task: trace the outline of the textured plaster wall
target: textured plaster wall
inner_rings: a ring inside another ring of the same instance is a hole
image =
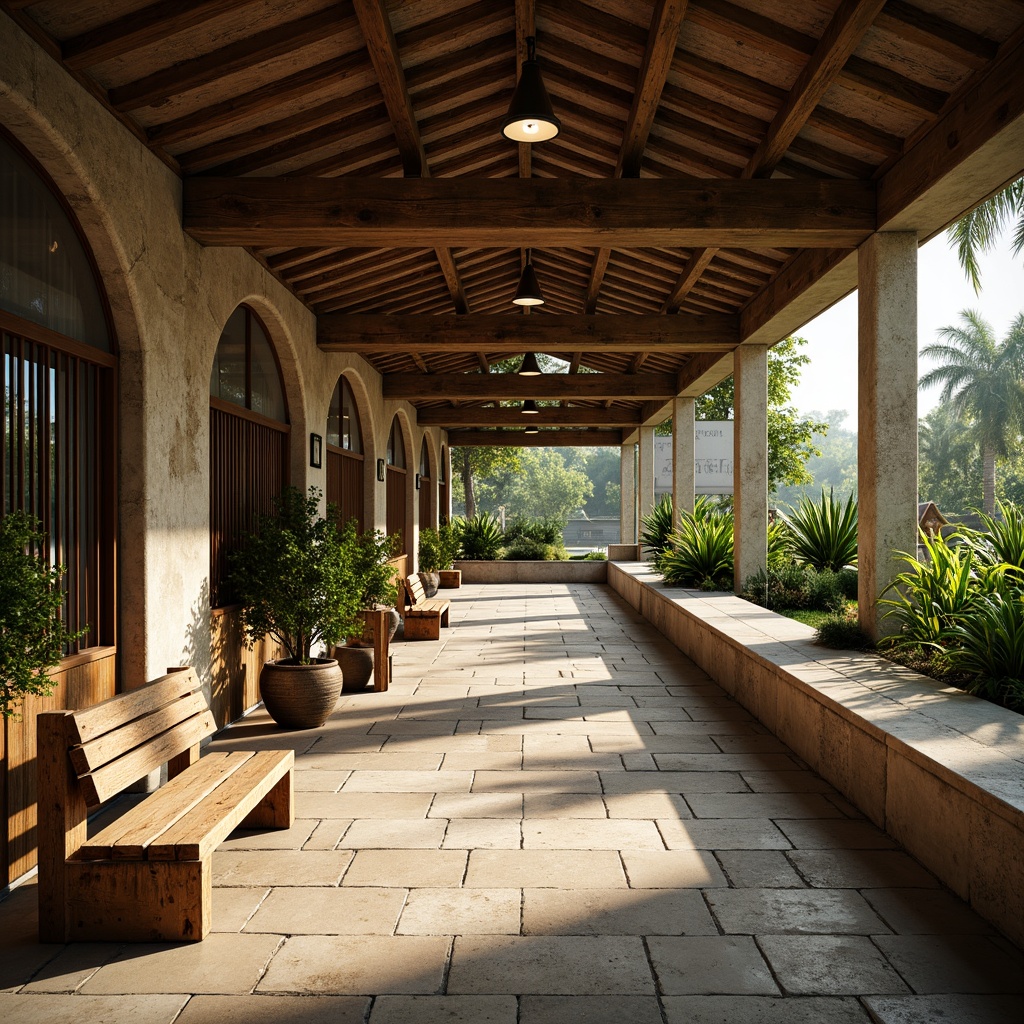
[[[379,375],[360,356],[320,352],[315,345],[315,316],[241,248],[204,249],[181,231],[181,180],[11,22],[0,13],[0,121],[50,175],[78,217],[95,256],[110,303],[119,349],[119,645],[124,686],[130,687],[186,660],[208,675],[210,654],[209,597],[209,381],[215,348],[227,318],[240,303],[249,303],[266,322],[281,365],[290,417],[292,484],[325,488],[325,471],[308,468],[309,433],[325,433],[328,405],[340,373],[349,377],[361,416],[366,460],[366,523],[385,528],[385,486],[375,481],[375,460],[383,456],[393,415],[402,414],[410,462],[407,529],[414,533],[418,511],[413,482],[423,433],[415,424],[415,410],[406,403],[383,400]],[[435,464],[442,438],[436,430],[428,435]]]

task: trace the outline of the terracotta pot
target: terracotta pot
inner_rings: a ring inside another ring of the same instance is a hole
[[[341,670],[343,678],[342,692],[355,692],[363,690],[368,686],[372,677],[374,666],[374,653],[372,648],[357,646],[334,647],[334,652]]]
[[[457,589],[461,587],[461,570],[450,569],[439,571],[439,585],[441,589]]]
[[[297,664],[291,658],[266,662],[260,674],[260,693],[267,710],[275,722],[284,728],[297,729],[316,728],[322,726],[334,709],[342,689],[342,674],[336,659],[317,658],[307,665]]]

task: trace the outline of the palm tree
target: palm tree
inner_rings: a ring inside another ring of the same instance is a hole
[[[956,247],[958,259],[977,293],[981,292],[979,257],[981,253],[990,251],[1006,226],[1013,222],[1013,254],[1018,255],[1024,248],[1024,178],[1021,178],[977,207],[950,227],[947,234],[948,241]]]
[[[920,377],[920,387],[942,384],[941,402],[950,403],[955,413],[971,421],[973,434],[982,454],[984,510],[991,515],[995,509],[995,462],[998,457],[1006,457],[1011,446],[1018,443],[1020,430],[1024,424],[1024,313],[1017,316],[1003,342],[996,341],[992,328],[975,310],[961,311],[962,326],[947,326],[937,331],[941,341],[925,347],[921,354],[941,364]]]

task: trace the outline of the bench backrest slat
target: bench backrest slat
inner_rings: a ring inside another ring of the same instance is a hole
[[[426,600],[426,594],[422,583],[418,575],[407,577],[406,581],[412,605],[416,605]]]
[[[120,792],[169,760],[216,731],[216,723],[209,708],[182,721],[94,771],[81,777],[80,781],[89,806],[96,806]]]
[[[185,695],[121,726],[110,730],[79,746],[71,747],[70,754],[73,766],[79,777],[97,770],[112,760],[121,756],[196,715],[202,714],[208,707],[204,694],[199,690]]]
[[[201,688],[201,684],[193,668],[183,671],[177,671],[159,678],[138,689],[117,695],[97,704],[76,712],[71,716],[70,731],[77,744],[84,744],[102,735],[163,707]]]

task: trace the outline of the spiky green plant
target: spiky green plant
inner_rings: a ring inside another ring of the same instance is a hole
[[[979,513],[984,530],[969,535],[972,545],[986,563],[993,565],[1006,564],[1009,573],[1019,581],[1024,583],[1024,510],[1011,502],[998,501],[999,518]]]
[[[640,541],[644,549],[651,553],[653,562],[657,565],[662,555],[668,546],[673,529],[673,508],[671,495],[664,495],[648,514],[642,517]]]
[[[499,520],[488,513],[480,513],[466,520],[462,528],[462,557],[471,560],[493,560],[497,558],[504,541],[504,537]]]
[[[720,513],[704,516],[694,513],[683,513],[679,529],[672,533],[668,547],[664,552],[659,563],[659,570],[666,582],[672,585],[699,587],[703,589],[731,589],[733,570],[733,542],[734,520],[732,513]]]
[[[815,501],[805,496],[790,513],[791,548],[796,559],[817,569],[838,570],[857,561],[857,504],[852,493],[845,504],[835,498],[831,490],[827,496],[822,487],[820,501]]]
[[[1017,595],[1005,595],[997,591],[979,598],[973,605],[969,615],[960,616],[947,632],[952,645],[946,656],[950,667],[975,677],[967,691],[1014,708],[1024,708],[1024,599]]]

